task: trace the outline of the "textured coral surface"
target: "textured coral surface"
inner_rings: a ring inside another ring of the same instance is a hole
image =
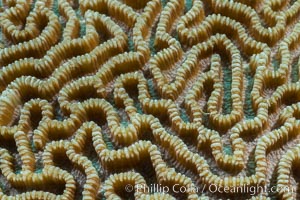
[[[300,30],[300,0],[99,0],[0,0],[0,199],[192,199],[300,199],[300,84],[299,80],[300,66],[299,58]]]

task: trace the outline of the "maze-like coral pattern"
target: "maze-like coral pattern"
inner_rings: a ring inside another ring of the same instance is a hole
[[[299,81],[300,1],[286,0],[168,0],[2,0],[0,8],[1,41],[0,56],[0,199],[220,199],[299,199],[300,135],[300,85]],[[125,191],[127,184],[150,187],[154,184],[171,187],[176,185],[191,189],[180,193],[141,190]],[[208,188],[212,185],[219,188],[231,188],[244,187],[247,191],[213,192]],[[247,190],[253,187],[267,188],[252,193]]]

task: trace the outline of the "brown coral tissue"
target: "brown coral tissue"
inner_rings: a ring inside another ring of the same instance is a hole
[[[150,200],[160,199],[195,200],[199,199],[268,200],[283,199],[287,200],[300,199],[300,13],[300,0],[0,0],[0,200],[68,200],[79,199],[92,200],[145,199]]]

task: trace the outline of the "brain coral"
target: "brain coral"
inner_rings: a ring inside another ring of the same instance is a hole
[[[0,0],[0,199],[183,199],[300,199],[300,193],[300,84],[299,80],[300,66],[299,58],[300,30],[300,0],[135,0]]]

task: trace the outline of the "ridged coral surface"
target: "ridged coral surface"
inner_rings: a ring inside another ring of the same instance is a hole
[[[0,0],[0,199],[207,199],[300,199],[300,84],[299,80],[300,68],[299,56],[300,32],[300,0],[135,0]]]

